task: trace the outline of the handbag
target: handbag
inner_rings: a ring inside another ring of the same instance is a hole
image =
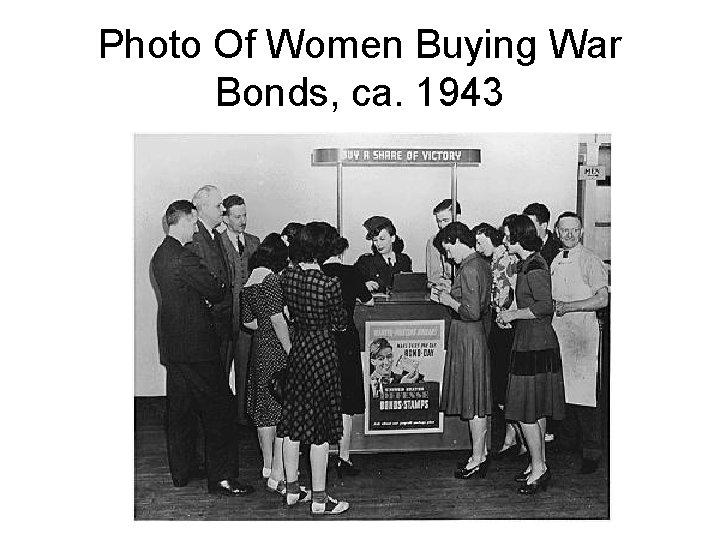
[[[283,403],[287,373],[287,367],[285,366],[271,375],[268,381],[267,386],[269,392],[279,403]]]

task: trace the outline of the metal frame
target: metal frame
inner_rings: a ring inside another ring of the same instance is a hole
[[[343,219],[342,205],[343,195],[343,168],[348,166],[359,167],[451,167],[451,184],[452,220],[456,221],[457,187],[457,167],[478,167],[481,163],[481,149],[454,148],[434,149],[412,148],[323,148],[313,150],[311,157],[311,166],[336,166],[336,202],[337,206],[336,219],[336,225],[338,232],[342,235]],[[409,160],[354,160],[342,158],[350,152],[371,152],[376,150],[406,152],[458,152],[463,158],[459,160],[434,161],[422,160],[413,161]]]

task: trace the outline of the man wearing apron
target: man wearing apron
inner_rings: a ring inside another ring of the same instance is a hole
[[[583,462],[580,471],[584,475],[595,472],[602,454],[601,435],[601,421],[597,398],[598,355],[600,339],[599,323],[595,312],[608,304],[608,275],[602,260],[579,242],[583,233],[581,219],[574,212],[565,212],[558,217],[556,229],[564,249],[556,256],[551,265],[552,296],[555,303],[555,316],[552,324],[558,338],[563,364],[563,374],[565,387],[566,411],[565,427],[575,433],[576,424],[580,429],[582,440],[582,452]]]

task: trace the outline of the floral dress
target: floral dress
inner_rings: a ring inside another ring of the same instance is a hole
[[[286,354],[277,336],[270,317],[283,311],[283,300],[280,279],[276,274],[270,273],[259,283],[242,289],[243,323],[249,323],[256,319],[258,327],[253,336],[252,354],[249,364],[247,402],[247,413],[253,424],[257,427],[275,426],[280,421],[281,404],[269,393],[268,384],[271,376],[286,365]]]

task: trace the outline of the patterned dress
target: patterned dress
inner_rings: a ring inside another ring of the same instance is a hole
[[[535,252],[519,264],[517,278],[516,297],[518,309],[530,308],[536,319],[517,320],[513,323],[515,327],[515,335],[512,352],[505,409],[506,419],[527,423],[533,423],[543,417],[551,416],[555,420],[561,420],[564,416],[565,401],[562,365],[558,341],[552,326],[553,306],[551,294],[551,281],[547,263],[539,253]]]
[[[512,326],[508,328],[500,327],[496,322],[498,311],[511,309],[514,302],[514,293],[516,282],[516,267],[515,258],[503,247],[501,251],[497,251],[493,253],[491,265],[492,275],[492,292],[491,296],[492,316],[491,328],[488,343],[490,349],[493,397],[496,403],[505,404],[505,398],[514,333]]]
[[[271,376],[286,365],[286,355],[273,327],[270,317],[283,311],[282,290],[279,277],[272,273],[266,276],[263,281],[242,289],[243,323],[248,323],[257,320],[258,327],[253,336],[253,343],[248,372],[247,413],[255,427],[275,426],[280,421],[281,405],[270,393],[267,386]]]
[[[486,337],[488,332],[491,282],[491,274],[489,264],[482,259],[479,253],[475,252],[461,261],[450,292],[452,298],[461,303],[458,313],[451,311],[452,319],[450,326],[446,359],[443,377],[443,389],[439,407],[447,415],[460,415],[461,419],[468,420],[476,416],[482,417],[491,413],[492,399],[489,354]]]
[[[277,435],[305,444],[336,443],[342,436],[343,429],[342,422],[340,381],[337,350],[333,330],[343,330],[347,323],[347,316],[342,304],[341,287],[337,278],[327,276],[319,269],[313,268],[305,269],[298,267],[284,270],[281,280],[283,291],[294,327],[291,352],[288,359],[288,373],[286,381],[285,396]]]

